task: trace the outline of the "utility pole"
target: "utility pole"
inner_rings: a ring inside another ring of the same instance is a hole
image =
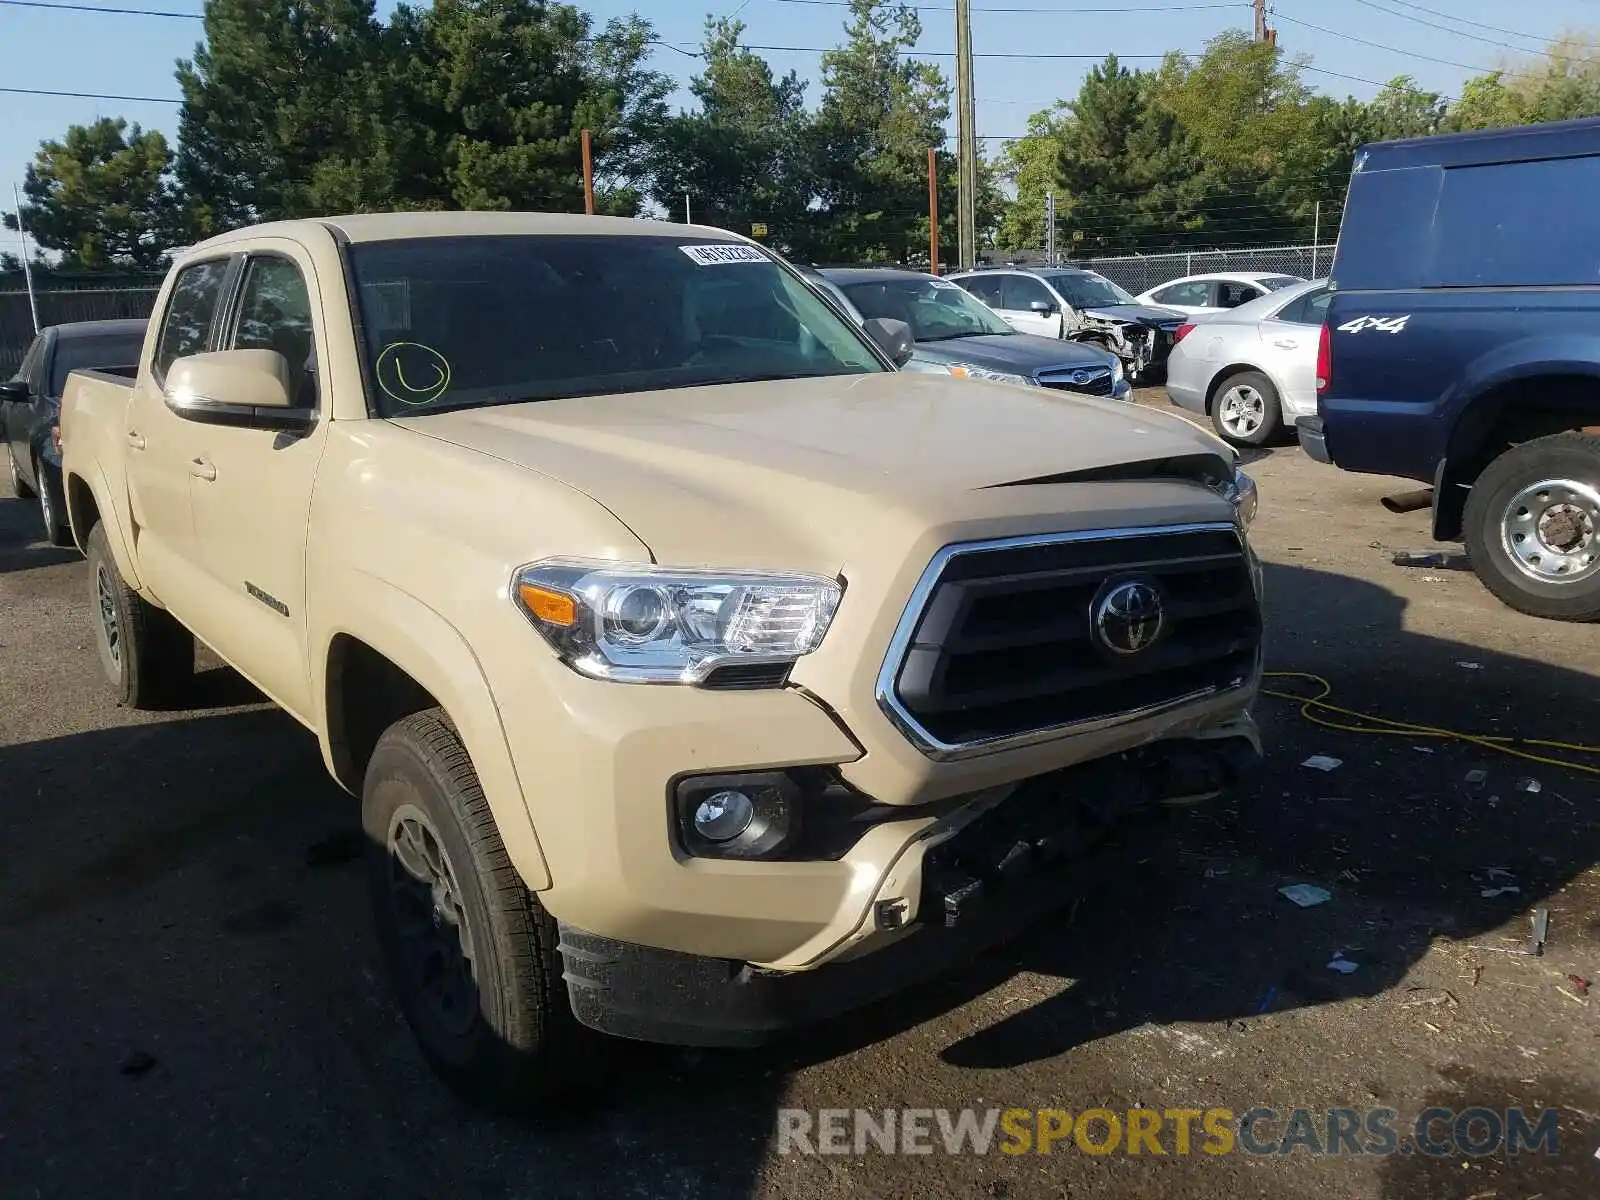
[[[976,225],[975,212],[977,185],[977,147],[971,37],[971,0],[954,0],[956,25],[958,140],[958,267],[971,270],[976,260]]]
[[[591,132],[586,128],[581,131],[581,150],[583,185],[586,215],[593,215],[595,211],[593,186]]]
[[[40,329],[39,315],[31,270],[31,263],[20,195],[14,182],[13,191],[16,208],[18,229],[21,242],[21,255],[25,279],[25,284],[28,294],[34,331],[37,336]]]
[[[939,275],[939,223],[937,185],[937,163],[935,150],[930,147],[927,152],[927,162],[930,230],[929,235],[930,273]]]
[[[1053,191],[1047,193],[1045,200],[1045,242],[1046,258],[1048,265],[1053,266],[1057,265],[1056,243],[1056,216],[1055,197]]]
[[[1319,262],[1320,230],[1320,200],[1315,203],[1314,214],[1314,234],[1313,241],[1312,274],[1313,278],[1317,277]]]
[[[693,224],[692,220],[690,206],[690,194],[685,191],[684,196],[685,205],[684,210],[685,215],[684,220],[685,224]]]
[[[1267,0],[1253,0],[1254,16],[1254,42],[1276,46],[1277,31],[1267,27]]]

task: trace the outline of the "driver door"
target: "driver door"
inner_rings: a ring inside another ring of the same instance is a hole
[[[1049,337],[1060,337],[1062,333],[1062,313],[1058,300],[1041,281],[1029,275],[1012,273],[1002,276],[1000,315],[1014,328],[1021,332]]]

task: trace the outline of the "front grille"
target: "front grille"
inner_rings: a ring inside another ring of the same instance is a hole
[[[1039,372],[1036,378],[1041,387],[1072,391],[1084,394],[1106,396],[1112,393],[1112,373],[1109,367],[1095,370],[1077,369]]]
[[[1260,640],[1260,613],[1246,552],[1231,525],[1206,525],[1174,529],[1076,535],[949,547],[936,559],[917,594],[926,597],[907,636],[895,640],[892,685],[885,704],[915,740],[941,752],[1000,742],[1062,727],[1109,720],[1241,685],[1254,671]],[[1143,583],[1153,592],[1164,615],[1161,631],[1148,645],[1130,653],[1116,653],[1106,638],[1127,645],[1126,629],[1108,614],[1106,637],[1096,630],[1096,609],[1125,582]]]

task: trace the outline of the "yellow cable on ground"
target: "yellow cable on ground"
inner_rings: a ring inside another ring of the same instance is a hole
[[[1313,724],[1337,731],[1360,734],[1377,734],[1459,741],[1528,761],[1600,777],[1600,766],[1563,760],[1529,752],[1521,747],[1535,747],[1579,754],[1600,756],[1600,747],[1541,739],[1473,734],[1377,716],[1328,703],[1326,699],[1332,692],[1332,686],[1324,677],[1306,672],[1265,672],[1268,679],[1294,679],[1314,683],[1321,690],[1314,696],[1263,688],[1262,694],[1298,704],[1300,714]],[[1351,718],[1364,723],[1359,725],[1342,723],[1319,715],[1318,710]]]

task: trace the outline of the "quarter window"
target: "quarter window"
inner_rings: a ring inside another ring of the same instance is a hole
[[[177,358],[203,352],[208,348],[211,325],[228,267],[227,259],[218,259],[195,264],[184,269],[177,277],[165,317],[154,364],[158,373],[163,375]]]

